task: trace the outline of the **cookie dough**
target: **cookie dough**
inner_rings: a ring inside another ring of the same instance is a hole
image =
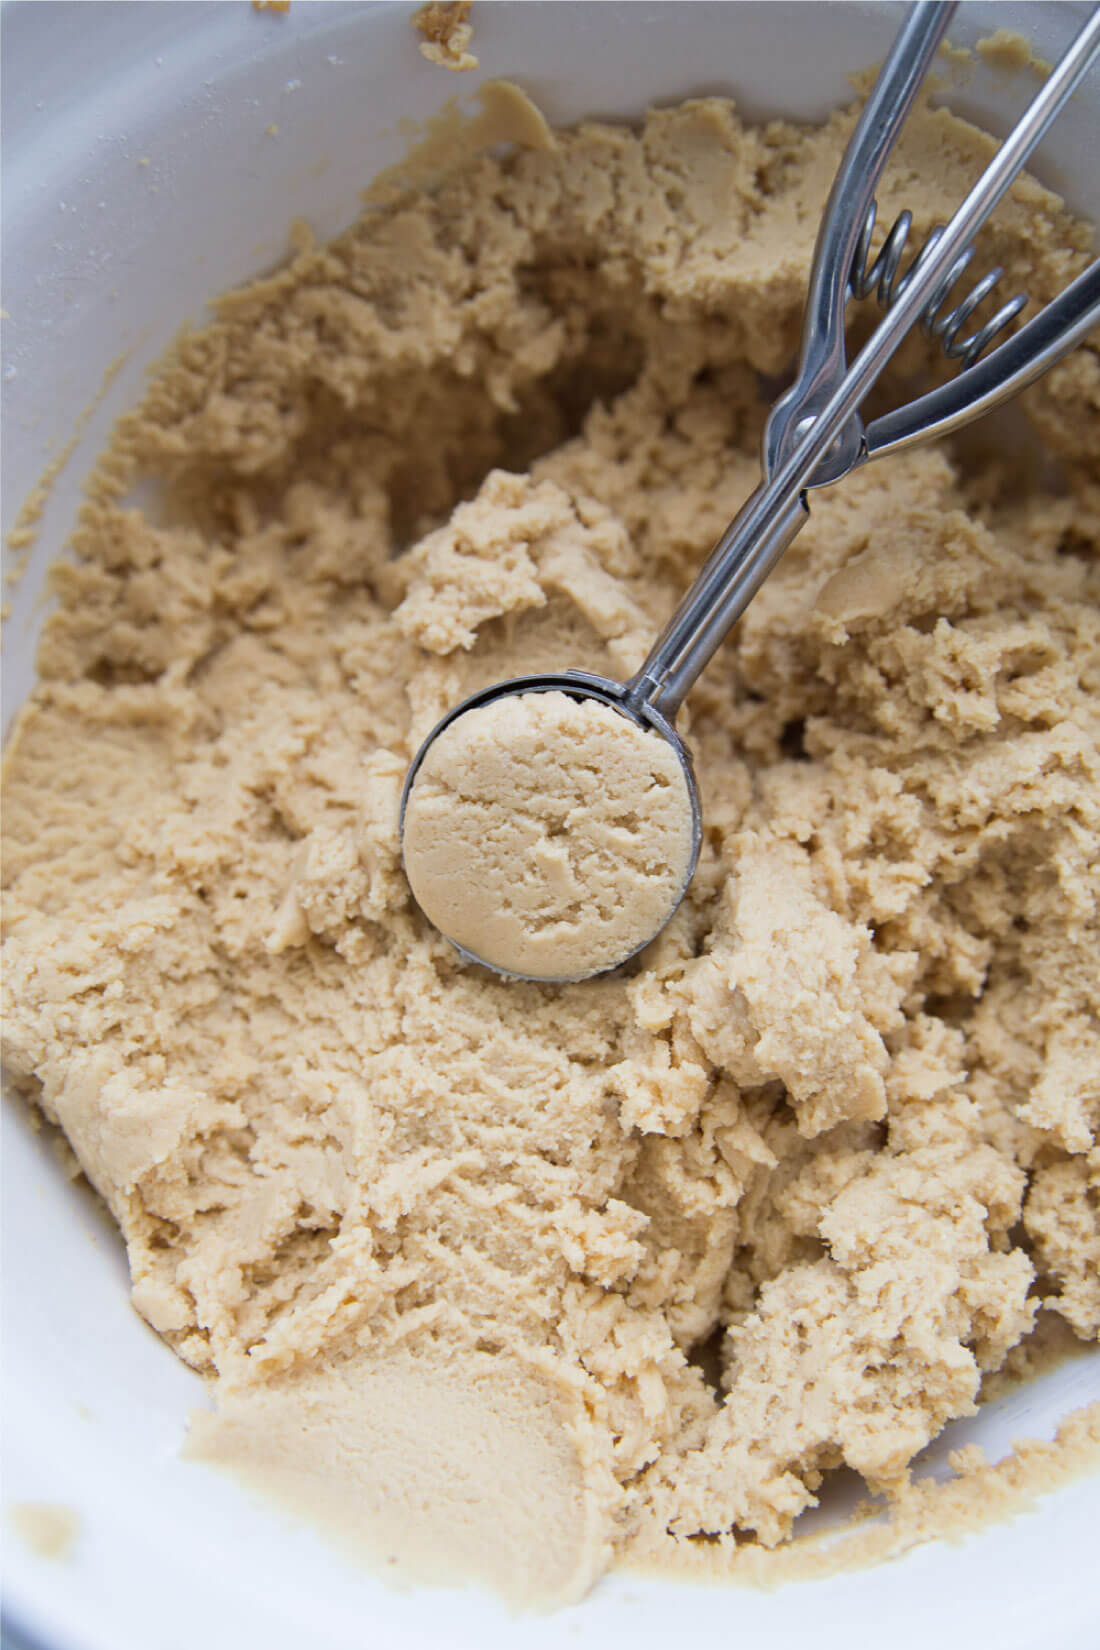
[[[218,1415],[200,1412],[194,1417],[185,1453],[191,1459],[226,1465],[245,1483],[305,1514],[335,1542],[397,1584],[459,1584],[474,1576],[520,1605],[559,1604],[582,1596],[610,1561],[618,1487],[611,1473],[593,1472],[577,1442],[585,1415],[577,1383],[555,1378],[551,1370],[497,1351],[460,1351],[452,1345],[445,1359],[397,1348],[387,1355],[341,1359],[331,1367],[323,1358],[301,1375],[221,1391]]]
[[[468,20],[473,0],[431,0],[414,14],[414,25],[421,38],[418,49],[425,58],[452,71],[460,72],[475,69],[479,66],[479,59],[468,50],[473,30]]]
[[[10,1521],[29,1549],[39,1558],[62,1560],[70,1555],[80,1533],[80,1518],[75,1509],[64,1504],[48,1502],[24,1502],[13,1504],[8,1510]]]
[[[900,1498],[916,1453],[976,1401],[1045,1307],[1088,1344],[1097,1337],[1100,774],[1100,366],[1091,340],[1022,401],[1059,480],[1053,491],[1006,427],[873,463],[814,499],[810,521],[691,695],[682,717],[703,793],[704,845],[685,903],[632,971],[566,986],[510,982],[463,961],[414,906],[400,863],[397,805],[411,756],[447,709],[504,677],[581,666],[621,679],[632,670],[757,477],[761,428],[774,387],[794,359],[813,238],[853,111],[817,128],[747,125],[713,99],[653,112],[638,131],[588,123],[546,147],[482,153],[423,193],[407,187],[324,248],[300,232],[286,268],[220,300],[211,324],[183,337],[101,465],[41,641],[40,679],[10,741],[4,812],[4,1055],[14,1079],[61,1128],[125,1233],[136,1307],[190,1364],[213,1377],[220,1410],[200,1428],[202,1453],[244,1465],[267,1448],[288,1490],[309,1469],[287,1420],[365,1440],[386,1420],[393,1452],[371,1465],[331,1441],[321,1455],[333,1522],[384,1492],[406,1511],[402,1553],[430,1533],[443,1567],[477,1562],[469,1530],[502,1527],[489,1580],[543,1600],[572,1596],[615,1555],[781,1545],[839,1467]],[[1090,235],[1048,191],[1022,179],[981,234],[975,262],[1046,302],[1089,257]],[[959,201],[995,145],[939,109],[911,119],[879,199],[884,223],[907,204],[919,239]],[[940,364],[917,335],[882,390],[892,396]],[[518,1464],[494,1501],[471,1465],[481,1451]],[[426,1419],[454,1402],[457,1473]],[[538,1506],[534,1573],[506,1538]],[[511,1448],[526,1410],[530,1454]]]
[[[425,915],[449,938],[481,960],[509,973],[551,980],[580,979],[621,964],[663,928],[685,888],[691,868],[695,826],[689,779],[673,745],[604,704],[554,691],[505,696],[458,717],[431,742],[408,795],[403,821],[403,861],[413,894]]]

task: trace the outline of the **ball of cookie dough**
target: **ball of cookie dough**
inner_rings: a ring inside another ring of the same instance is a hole
[[[598,701],[552,691],[507,695],[462,714],[431,742],[411,788],[404,815],[403,860],[412,891],[423,912],[445,935],[477,958],[505,972],[559,981],[586,977],[619,965],[657,933],[672,914],[691,874],[694,834],[692,796],[682,761],[671,743]]]

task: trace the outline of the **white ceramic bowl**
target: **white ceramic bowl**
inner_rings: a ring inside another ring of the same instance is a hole
[[[882,58],[902,7],[853,4],[476,4],[477,74],[450,77],[418,56],[407,6],[294,2],[286,16],[235,3],[4,5],[4,529],[48,462],[64,447],[112,361],[129,351],[52,492],[29,571],[4,630],[5,718],[29,690],[45,573],[71,526],[80,484],[117,413],[137,397],[144,369],[209,295],[278,260],[290,218],[304,215],[325,236],[354,217],[360,187],[405,151],[400,117],[424,118],[486,77],[515,76],[559,123],[588,114],[622,118],[699,91],[731,92],[748,113],[820,117],[850,94],[848,73]],[[203,1400],[202,1385],[129,1309],[122,1244],[91,1196],[66,1181],[50,1151],[13,1106],[4,1132],[5,1503],[46,1499],[77,1509],[81,1533],[67,1561],[37,1559],[17,1538],[6,1541],[9,1619],[48,1650],[264,1650],[586,1646],[626,1641],[643,1650],[681,1637],[832,1649],[887,1637],[894,1650],[991,1642],[1003,1650],[1081,1650],[1098,1642],[1095,1530],[1100,1513],[1100,1480],[1085,1480],[1044,1499],[1033,1513],[956,1545],[932,1544],[887,1567],[764,1593],[613,1575],[582,1604],[551,1618],[515,1620],[477,1593],[391,1593],[273,1510],[206,1469],[177,1459],[187,1412]],[[1062,1414],[1100,1392],[1100,1357],[1061,1368],[946,1434],[929,1455],[934,1468],[957,1443],[978,1439],[995,1459],[1017,1435],[1051,1437]],[[1095,74],[1046,142],[1035,170],[1095,220],[1100,214],[1096,137],[1100,78]],[[1023,29],[1048,57],[1062,50],[1089,7],[1068,4],[964,5],[951,38],[968,45],[997,25]],[[951,103],[993,130],[1004,130],[1035,84],[1029,75],[1000,76],[981,64]]]

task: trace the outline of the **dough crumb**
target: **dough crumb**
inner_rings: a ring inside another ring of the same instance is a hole
[[[1029,68],[1039,79],[1046,80],[1052,72],[1052,64],[1037,53],[1029,40],[1018,32],[1002,27],[977,41],[975,49],[979,57],[991,67],[1012,73]]]
[[[476,69],[480,60],[468,50],[473,30],[468,20],[473,0],[431,0],[416,12],[413,25],[423,38],[419,45],[420,52],[428,60],[455,72]]]
[[[45,1502],[25,1502],[13,1504],[8,1510],[11,1523],[25,1543],[36,1556],[46,1559],[62,1560],[68,1557],[74,1547],[80,1531],[80,1517],[74,1508],[61,1503]]]
[[[694,841],[694,815],[688,779],[673,745],[605,704],[555,691],[507,695],[462,714],[431,741],[410,791],[404,817],[404,863],[414,895],[425,914],[447,937],[479,959],[506,972],[549,980],[579,979],[618,966],[663,929],[688,882]]]

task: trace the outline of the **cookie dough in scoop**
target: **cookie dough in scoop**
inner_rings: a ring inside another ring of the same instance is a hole
[[[694,817],[688,781],[676,751],[666,740],[595,699],[580,699],[557,691],[506,695],[462,714],[431,742],[409,793],[404,822],[404,861],[410,884],[421,909],[444,934],[477,958],[502,971],[545,979],[577,979],[618,966],[663,928],[678,902],[691,870]]]

